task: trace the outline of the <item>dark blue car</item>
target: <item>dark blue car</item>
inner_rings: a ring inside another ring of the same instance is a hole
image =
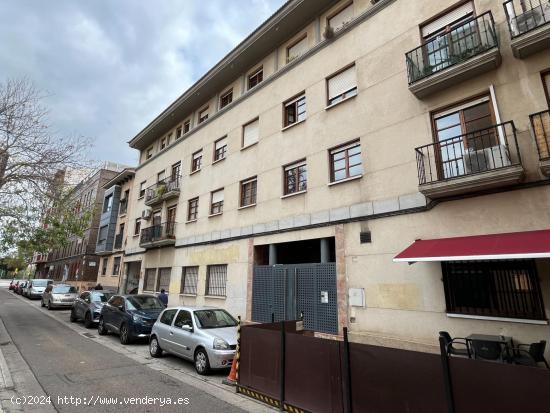
[[[153,325],[162,311],[165,307],[156,296],[143,294],[141,295],[115,295],[102,307],[98,325],[98,334],[104,335],[110,332],[119,334],[121,344],[127,344],[138,338],[144,338],[149,336]]]

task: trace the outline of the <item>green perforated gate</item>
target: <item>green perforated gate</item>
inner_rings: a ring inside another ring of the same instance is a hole
[[[305,329],[334,334],[338,332],[337,292],[336,283],[336,268],[335,263],[317,263],[314,264],[278,265],[270,266],[266,265],[254,267],[252,307],[252,320],[258,322],[266,322],[288,320],[294,320],[303,315]]]

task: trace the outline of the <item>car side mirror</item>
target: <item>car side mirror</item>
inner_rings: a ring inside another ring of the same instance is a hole
[[[120,305],[116,307],[118,308],[121,312],[124,312],[124,305]]]
[[[182,330],[189,332],[193,332],[193,327],[187,324],[182,325]]]

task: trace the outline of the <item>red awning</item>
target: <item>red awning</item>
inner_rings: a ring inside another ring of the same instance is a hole
[[[534,231],[496,234],[424,240],[417,240],[394,258],[395,262],[444,261],[459,261],[482,260],[541,258],[550,258],[550,230],[540,230]]]

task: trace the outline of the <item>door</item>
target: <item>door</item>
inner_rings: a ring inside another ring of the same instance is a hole
[[[152,240],[156,240],[160,238],[161,234],[161,212],[162,211],[158,210],[153,212],[152,221],[153,229]]]
[[[183,357],[189,359],[193,359],[194,339],[194,334],[193,330],[189,331],[183,328],[186,326],[193,328],[193,323],[191,313],[186,310],[180,310],[177,315],[170,333],[171,341],[174,352]]]
[[[133,290],[139,286],[139,277],[141,266],[141,262],[139,261],[137,262],[132,262],[126,263],[127,269],[127,273],[126,271],[127,276],[126,278],[125,293],[128,294]]]
[[[176,221],[176,206],[174,206],[167,209],[167,216],[166,231],[166,235],[169,236],[174,234],[174,225]]]
[[[164,311],[159,319],[159,323],[156,324],[155,329],[159,342],[161,348],[166,351],[172,352],[174,351],[170,335],[172,328],[172,324],[178,309],[168,309]]]

